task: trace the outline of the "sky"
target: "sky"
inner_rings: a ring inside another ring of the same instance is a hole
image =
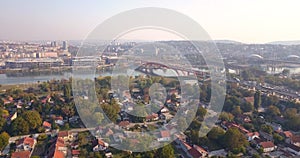
[[[14,0],[4,1],[0,1],[0,39],[5,40],[82,40],[100,23],[114,15],[127,10],[144,7],[158,7],[172,9],[188,16],[198,22],[214,40],[233,40],[248,43],[264,43],[273,41],[300,40],[300,1],[296,0],[105,0],[54,0],[48,1],[42,0],[38,1],[34,0]],[[125,38],[138,38],[142,40],[153,38],[153,32],[149,31],[142,31],[137,34],[129,35]],[[169,36],[165,33],[161,33],[159,37],[160,39],[175,37]]]

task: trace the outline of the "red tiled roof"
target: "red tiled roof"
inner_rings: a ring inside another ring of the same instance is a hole
[[[12,153],[11,158],[30,158],[30,153],[31,155],[30,151],[18,151],[20,152],[16,152]]]
[[[259,136],[259,133],[257,132],[250,132],[252,133],[247,133],[247,136],[251,137],[255,135],[258,136]]]
[[[64,141],[64,139],[62,138],[57,138],[56,142],[55,146],[56,144],[56,147],[64,147],[65,146]]]
[[[253,104],[254,102],[254,97],[244,97],[245,101],[250,103]]]
[[[207,153],[207,151],[201,147],[196,145],[194,145],[193,148],[194,148],[201,153]]]
[[[170,137],[170,132],[166,130],[162,131],[160,131],[161,137],[163,138]]]
[[[48,158],[49,157],[59,158],[63,158],[65,157],[63,152],[58,150],[61,147],[65,147],[64,141],[63,138],[59,138],[59,137],[53,140],[55,141],[51,142],[54,143],[49,147],[48,151],[49,150]]]
[[[119,124],[119,126],[124,127],[128,126],[130,123],[129,121],[121,121]]]
[[[45,121],[44,120],[43,125],[44,127],[51,128],[51,124],[49,122]]]
[[[21,139],[17,142],[17,145],[23,144],[28,145],[31,147],[33,147],[34,143],[35,142],[33,138],[26,137]]]
[[[190,145],[183,141],[181,141],[187,150],[190,150],[192,147]]]
[[[192,148],[188,151],[190,155],[194,158],[198,158],[202,156],[202,154],[194,148]]]
[[[262,148],[270,148],[275,147],[274,143],[270,141],[266,141],[268,142],[261,142],[260,145]]]
[[[64,153],[62,151],[56,150],[55,151],[53,157],[54,158],[65,158]]]
[[[58,116],[57,115],[56,120],[63,120],[63,117],[62,116]]]
[[[68,135],[68,131],[62,131],[58,133],[58,137],[67,137]]]
[[[292,132],[288,131],[285,131],[282,133],[286,136],[285,137],[289,138],[293,136]]]
[[[80,154],[80,150],[72,150],[72,155],[79,155]]]
[[[98,145],[105,146],[105,142],[101,139],[98,139]]]
[[[300,142],[300,135],[295,135],[291,137],[291,141],[294,143]]]
[[[158,114],[154,113],[153,114],[146,116],[147,121],[148,120],[153,119],[158,117]]]

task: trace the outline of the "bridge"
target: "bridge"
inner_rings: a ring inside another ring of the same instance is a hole
[[[171,70],[176,73],[176,76],[196,76],[203,79],[208,78],[210,77],[210,73],[206,71],[194,69],[192,68],[186,68],[181,66],[169,65],[161,64],[163,63],[149,62],[141,61],[141,64],[135,70],[144,74],[147,74],[155,76],[161,76],[153,71],[158,70],[163,70],[165,73],[167,70]]]

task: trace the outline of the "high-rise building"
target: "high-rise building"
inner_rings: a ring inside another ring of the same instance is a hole
[[[51,47],[57,47],[57,42],[56,41],[52,41],[51,43]]]
[[[63,41],[62,48],[64,50],[68,50],[68,45],[67,41]]]

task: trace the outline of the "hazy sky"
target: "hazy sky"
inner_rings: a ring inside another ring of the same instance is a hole
[[[122,11],[142,7],[161,7],[175,10],[187,15],[197,21],[210,35],[214,39],[226,39],[235,40],[248,43],[261,43],[282,40],[300,40],[300,1],[296,0],[199,0],[105,0],[53,0],[49,1],[41,0],[2,0],[0,3],[0,39],[17,40],[68,40],[72,39],[81,40],[100,23],[104,20]],[[142,34],[140,39],[149,38],[146,32],[144,38]]]

